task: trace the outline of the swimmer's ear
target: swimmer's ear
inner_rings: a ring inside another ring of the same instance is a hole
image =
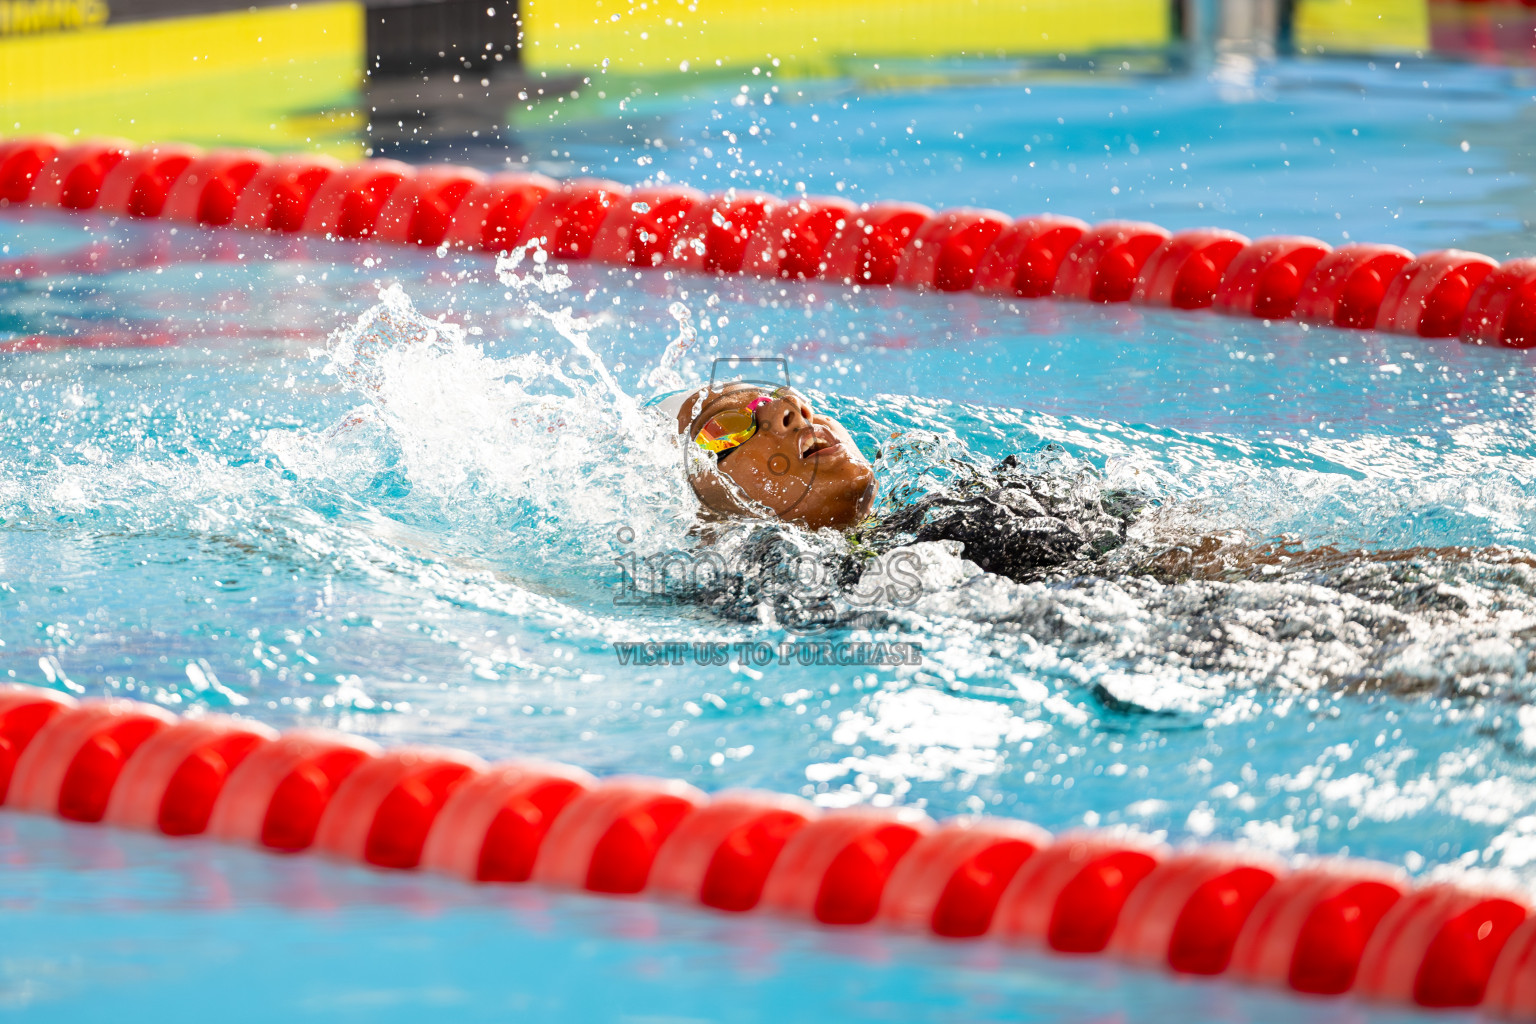
[[[753,517],[772,516],[771,511],[765,509],[746,494],[739,483],[721,470],[717,455],[692,446],[686,457],[686,475],[695,495],[706,509],[722,515]]]
[[[698,389],[685,397],[678,409],[677,422],[677,427],[680,434],[691,440],[690,428],[701,416],[710,397],[710,390],[707,386]]]
[[[861,520],[869,517],[879,491],[879,480],[872,475],[864,493],[859,500],[856,509],[856,516]]]
[[[751,514],[737,497],[738,488],[713,465],[713,457],[710,457],[710,464],[690,468],[688,480],[696,496],[704,507],[714,512],[729,515],[744,515]]]

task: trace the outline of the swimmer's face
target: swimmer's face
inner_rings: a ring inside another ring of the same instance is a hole
[[[775,398],[769,389],[753,385],[737,384],[696,391],[684,401],[677,422],[689,446],[704,424],[721,411],[746,408],[754,399],[767,399],[756,406],[757,430],[747,441],[720,456],[705,454],[696,462],[704,468],[689,474],[695,491],[705,506],[717,512],[747,515],[762,514],[740,499],[768,508],[777,518],[811,528],[849,529],[867,515],[877,492],[873,469],[860,452],[846,428],[835,419],[816,413],[805,397],[790,389],[781,389]]]

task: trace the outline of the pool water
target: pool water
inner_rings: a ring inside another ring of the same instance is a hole
[[[745,785],[803,794],[826,806],[910,804],[938,816],[985,811],[1060,828],[1120,824],[1180,842],[1232,840],[1294,858],[1345,852],[1401,865],[1413,873],[1536,886],[1536,718],[1527,707],[1536,619],[1536,508],[1533,362],[1525,352],[1161,311],[909,294],[523,263],[12,211],[1,216],[0,678],[375,736],[688,779],[708,791]],[[3,815],[0,900],[18,924],[0,935],[0,994],[39,1017],[169,1017],[233,1001],[251,1017],[532,1014],[536,1019],[1026,1019],[1165,1020],[1396,1019],[1374,1012],[964,944],[846,935],[634,903],[465,886]],[[472,150],[479,164],[609,176],[827,193],[1157,221],[1523,255],[1531,90],[1523,71],[1393,61],[1214,65],[1175,75],[1019,73],[984,67],[879,81],[703,83],[591,100],[582,119],[527,120],[510,148]],[[920,667],[622,665],[613,645],[631,641],[783,642],[794,631],[675,604],[624,601],[625,557],[693,547],[677,455],[635,409],[669,344],[693,334],[675,369],[688,381],[707,377],[714,356],[787,353],[796,382],[852,428],[891,500],[1014,453],[1037,472],[1148,502],[1126,551],[1145,553],[1200,537],[1382,552],[1458,546],[1503,551],[1155,583],[1110,556],[1101,580],[1016,585],[929,549],[920,596],[833,635],[920,642]],[[123,269],[86,275],[66,269],[91,244]]]

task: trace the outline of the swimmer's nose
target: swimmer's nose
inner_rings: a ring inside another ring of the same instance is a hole
[[[793,432],[811,426],[813,413],[807,404],[796,395],[786,395],[776,400],[771,412],[772,422],[780,431]]]

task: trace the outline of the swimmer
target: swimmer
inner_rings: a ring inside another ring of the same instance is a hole
[[[846,428],[835,418],[816,412],[809,400],[794,388],[735,382],[678,393],[652,403],[665,414],[674,412],[691,486],[709,517],[743,516],[774,519],[812,529],[850,530],[867,516],[878,492],[874,471]]]
[[[1307,551],[1289,542],[1254,542],[1236,536],[1188,536],[1160,531],[1127,548],[1129,527],[1138,520],[1146,502],[1132,495],[1075,487],[1070,482],[1029,473],[1016,455],[1008,457],[959,488],[942,488],[875,519],[869,515],[878,490],[874,470],[842,423],[816,411],[808,399],[794,388],[739,382],[679,392],[652,403],[678,430],[692,487],[709,521],[743,517],[846,532],[866,553],[918,541],[959,541],[967,559],[989,572],[1022,582],[1146,575],[1165,583],[1198,580],[1221,582],[1307,578],[1316,581],[1368,565],[1432,562],[1534,565],[1531,555],[1511,549],[1416,548],[1406,551],[1342,551],[1328,545]]]

